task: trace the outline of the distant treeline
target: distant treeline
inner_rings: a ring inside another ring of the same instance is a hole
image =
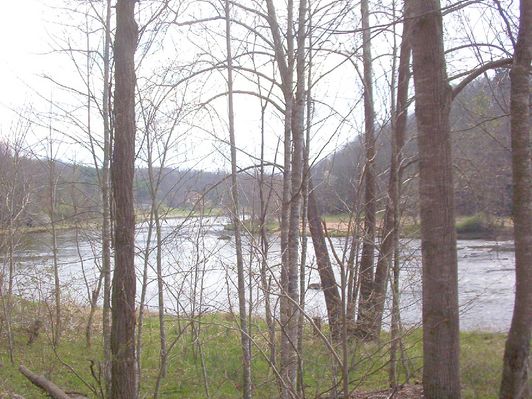
[[[498,216],[508,216],[511,212],[511,167],[509,147],[509,79],[506,70],[500,70],[492,77],[479,78],[462,91],[453,104],[452,118],[456,205],[457,214],[464,215],[483,213]],[[0,207],[0,219],[4,225],[15,216],[17,225],[44,225],[49,221],[50,198],[55,201],[54,209],[56,220],[62,221],[87,220],[100,217],[101,201],[98,172],[94,167],[35,158],[5,142],[0,150],[0,175],[3,201]],[[331,214],[355,211],[360,204],[360,183],[364,162],[364,149],[362,141],[357,139],[317,163],[311,170],[322,212]],[[226,172],[166,168],[162,170],[157,202],[168,208],[225,208],[228,204],[229,183]],[[405,150],[403,195],[405,212],[417,216],[417,191],[416,132],[414,119],[410,116],[407,143]],[[388,168],[391,148],[389,122],[378,127],[376,159],[379,197],[384,205]],[[259,205],[258,170],[252,170],[240,175],[240,188],[244,212],[257,214]],[[147,168],[137,168],[135,182],[135,198],[138,209],[149,208],[151,202],[149,174]],[[266,184],[271,191],[268,212],[270,218],[277,218],[280,205],[281,175],[265,177]]]
[[[511,173],[509,99],[509,78],[507,70],[498,70],[493,77],[481,77],[466,87],[458,96],[453,103],[451,118],[456,210],[459,215],[468,215],[483,213],[498,216],[509,216],[511,212]],[[360,182],[365,160],[363,143],[362,139],[353,141],[318,163],[312,172],[320,204],[323,212],[328,213],[346,212],[352,210],[362,192]],[[402,165],[405,169],[403,191],[405,204],[404,209],[410,214],[417,215],[417,163],[416,126],[412,111],[409,119],[407,144],[405,148],[405,160]],[[376,164],[377,168],[379,197],[384,201],[391,148],[389,122],[378,127]]]

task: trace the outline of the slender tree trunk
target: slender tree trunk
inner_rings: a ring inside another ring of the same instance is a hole
[[[276,362],[275,323],[271,303],[271,294],[270,296],[271,285],[267,275],[268,269],[268,259],[269,245],[266,225],[268,206],[269,201],[272,193],[272,189],[269,190],[269,196],[265,192],[265,174],[264,155],[265,139],[264,135],[265,131],[265,113],[267,103],[264,103],[261,108],[261,149],[259,186],[260,206],[260,237],[261,259],[260,273],[261,275],[261,284],[264,295],[265,307],[265,315],[268,328],[268,336],[270,352],[269,359],[269,368],[275,368]]]
[[[61,292],[59,272],[57,238],[55,213],[57,181],[56,180],[55,161],[53,158],[53,152],[51,130],[51,126],[50,126],[49,149],[48,171],[49,201],[49,213],[51,228],[53,272],[54,276],[54,294],[55,304],[53,338],[53,344],[55,348],[59,345],[61,334]]]
[[[375,170],[375,155],[374,118],[372,70],[371,37],[371,32],[369,22],[369,11],[368,0],[361,0],[362,27],[363,31],[362,35],[364,95],[365,132],[364,136],[366,156],[365,165],[364,221],[364,230],[362,250],[360,265],[360,294],[358,312],[357,335],[371,339],[370,332],[371,317],[370,300],[372,293],[374,274],[374,264],[376,217],[376,193]]]
[[[288,399],[295,394],[296,383],[295,379],[296,375],[297,359],[295,359],[295,350],[296,341],[291,341],[289,322],[293,316],[292,312],[293,306],[290,295],[290,262],[289,249],[291,198],[292,123],[291,122],[293,110],[293,34],[292,30],[293,14],[293,0],[288,0],[288,12],[287,50],[285,54],[280,28],[277,19],[273,0],[266,0],[269,19],[268,20],[274,42],[274,49],[276,61],[281,77],[283,94],[285,102],[284,119],[284,160],[281,213],[281,265],[280,294],[280,322],[281,344],[280,360],[281,398]]]
[[[228,100],[228,110],[231,162],[231,199],[232,207],[231,212],[235,235],[235,244],[237,268],[239,311],[242,356],[243,376],[243,398],[248,399],[252,397],[251,373],[251,362],[250,339],[247,320],[244,263],[242,248],[240,211],[238,193],[236,144],[235,139],[234,107],[233,98],[233,72],[231,40],[230,1],[225,0],[226,34],[227,66]]]
[[[407,0],[407,13],[412,16],[412,52],[419,153],[421,233],[422,237],[423,331],[424,360],[423,377],[424,396],[429,399],[460,399],[459,354],[459,329],[456,240],[454,210],[454,201],[449,117],[452,93],[448,82],[444,55],[441,7],[439,0]]]
[[[160,342],[160,360],[161,376],[162,378],[166,377],[167,371],[167,345],[164,314],[164,285],[162,267],[162,237],[161,222],[159,212],[159,205],[155,203],[156,199],[156,191],[153,197],[154,215],[156,238],[156,267],[157,275],[158,297],[159,328]]]
[[[91,348],[92,344],[92,337],[94,316],[96,312],[98,304],[98,299],[100,294],[102,283],[102,279],[103,275],[100,273],[96,286],[92,292],[90,298],[90,308],[89,315],[86,328],[86,342],[87,348]],[[78,228],[76,226],[76,231]],[[78,233],[75,234],[78,235]]]
[[[511,81],[511,137],[513,193],[513,212],[516,271],[516,287],[513,317],[505,348],[503,374],[500,391],[500,399],[522,399],[529,398],[532,392],[529,382],[529,356],[532,325],[532,186],[530,101],[530,76],[532,57],[532,0],[520,0],[520,21],[518,37],[514,53],[513,65],[510,73]]]
[[[111,306],[111,229],[110,170],[109,170],[111,151],[110,104],[110,57],[111,35],[111,0],[107,0],[106,5],[106,19],[104,47],[104,80],[102,106],[104,137],[102,176],[101,186],[102,202],[102,262],[103,284],[103,307],[102,311],[103,333],[104,365],[103,369],[106,393],[106,397],[110,398],[111,390],[111,375],[110,371],[111,359],[111,321],[110,316]]]
[[[154,222],[153,207],[150,211],[150,216],[148,224],[148,228],[146,241],[146,245],[144,251],[144,258],[141,291],[138,313],[136,344],[136,373],[137,393],[140,392],[142,372],[141,364],[142,362],[142,347],[143,325],[148,281],[148,277],[149,255],[151,250],[151,246]]]
[[[303,171],[304,167],[303,156],[305,127],[304,122],[305,98],[305,42],[306,0],[300,0],[299,4],[298,17],[296,61],[296,89],[295,98],[293,103],[291,123],[292,142],[290,212],[288,234],[288,277],[287,292],[290,309],[286,325],[286,340],[285,345],[289,352],[287,356],[287,366],[289,386],[291,391],[295,394],[297,364],[298,320],[300,311],[298,307],[299,299],[299,258],[302,193],[303,185]]]
[[[135,221],[133,197],[133,189],[135,150],[135,63],[134,58],[138,35],[138,28],[134,18],[134,0],[119,0],[116,7],[117,15],[117,26],[115,42],[115,118],[116,124],[112,168],[112,181],[115,205],[115,266],[112,291],[112,323],[111,340],[112,362],[112,377],[111,398],[116,399],[132,399],[137,397],[135,374],[135,300],[136,282],[134,261],[135,253]]]
[[[297,391],[299,396],[305,398],[304,381],[304,368],[303,347],[306,293],[306,267],[308,243],[307,231],[308,223],[308,217],[309,185],[311,181],[310,163],[309,159],[310,155],[310,148],[312,121],[312,99],[311,95],[312,77],[312,27],[310,5],[308,11],[309,18],[308,23],[308,69],[306,81],[307,83],[307,89],[305,93],[305,106],[306,110],[305,131],[305,137],[303,159],[303,178],[302,189],[303,195],[302,212],[302,244],[299,283],[300,287],[300,296],[299,300],[300,310],[298,324],[298,343],[297,350],[299,354],[298,363],[298,384]]]
[[[380,335],[388,282],[389,271],[393,255],[395,238],[398,233],[396,225],[399,198],[399,189],[402,179],[401,167],[402,157],[402,151],[405,141],[408,99],[408,91],[410,72],[410,46],[408,36],[408,22],[405,22],[401,44],[398,74],[397,103],[393,114],[392,133],[392,150],[388,188],[388,197],[384,220],[380,252],[376,268],[372,295],[369,308],[371,310],[372,322],[370,335],[376,338]]]
[[[14,237],[13,220],[10,220],[8,232],[9,234],[8,241],[9,239],[8,258],[9,267],[8,274],[8,286],[7,295],[2,295],[2,301],[4,317],[6,325],[6,333],[7,337],[9,358],[12,365],[15,363],[14,354],[14,346],[15,346],[12,322],[13,312],[13,289],[15,273],[14,252],[15,247],[14,242]],[[3,275],[0,283],[3,283]]]
[[[310,180],[309,185],[308,214],[308,221],[315,253],[317,266],[323,292],[325,299],[329,324],[333,338],[339,339],[341,335],[340,315],[342,302],[340,296],[333,269],[330,260],[324,232],[312,182]]]

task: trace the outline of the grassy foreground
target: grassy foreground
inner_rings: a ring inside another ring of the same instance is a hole
[[[230,314],[214,313],[193,321],[171,317],[167,318],[168,344],[175,342],[170,352],[168,373],[161,386],[160,398],[237,398],[241,396],[241,382],[239,336],[234,319]],[[14,328],[16,341],[15,361],[12,365],[8,357],[5,330],[1,332],[0,347],[0,398],[9,393],[17,393],[28,398],[46,397],[17,371],[17,367],[21,363],[37,374],[43,374],[65,390],[81,392],[91,397],[96,397],[88,386],[99,389],[97,381],[91,373],[90,365],[93,361],[96,376],[98,376],[98,365],[102,358],[101,337],[95,333],[92,348],[87,348],[85,340],[84,314],[81,310],[78,315],[71,315],[69,324],[56,351],[52,349],[49,331],[43,331],[32,345],[27,345],[28,335],[22,319]],[[461,334],[461,373],[464,398],[496,398],[500,379],[505,336],[501,334],[475,332]],[[385,334],[379,344],[363,344],[355,341],[350,344],[351,387],[361,391],[387,388],[389,351],[388,338]],[[304,363],[304,383],[307,398],[317,397],[331,387],[336,366],[333,358],[320,337],[315,335],[308,324],[305,333],[303,357]],[[267,330],[264,321],[257,319],[252,322],[254,398],[269,398],[278,396],[275,375],[268,366]],[[143,336],[142,387],[143,397],[152,397],[158,372],[159,352],[158,319],[150,315],[146,320]],[[403,340],[412,383],[421,381],[422,355],[421,331],[415,328],[405,335]],[[401,367],[401,383],[405,378],[405,369]]]

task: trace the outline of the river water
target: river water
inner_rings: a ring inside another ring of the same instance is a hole
[[[165,286],[165,308],[168,313],[196,315],[200,312],[237,310],[235,257],[234,242],[223,229],[226,218],[167,219],[163,224],[162,266]],[[460,321],[462,330],[507,331],[511,321],[514,296],[514,250],[512,241],[458,240]],[[58,257],[63,296],[85,305],[99,275],[100,255],[99,231],[79,232],[69,230],[58,232]],[[51,235],[39,232],[22,242],[16,253],[17,273],[15,286],[18,294],[37,300],[52,300],[53,292]],[[421,322],[421,272],[419,240],[402,240],[401,299],[401,316],[404,324],[411,325]],[[137,227],[137,251],[136,266],[139,285],[137,291],[140,296],[140,286],[146,259],[147,263],[147,294],[145,303],[151,310],[157,307],[157,287],[155,267],[155,239],[153,234],[147,258],[145,257],[148,237],[148,226],[140,223]],[[244,244],[249,295],[253,313],[263,314],[263,294],[260,283],[258,243],[251,236],[244,239]],[[306,296],[305,311],[311,316],[326,316],[322,291],[309,289]],[[279,238],[272,235],[268,258],[269,276],[274,287],[279,274]],[[313,249],[309,238],[308,253],[308,283],[318,283],[319,279],[315,266]],[[346,239],[334,238],[332,242],[338,258],[342,257]],[[274,294],[274,303],[278,305]]]

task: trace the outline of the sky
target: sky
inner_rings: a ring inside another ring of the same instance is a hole
[[[48,98],[57,99],[63,94],[42,76],[46,74],[61,78],[64,83],[78,78],[73,71],[73,65],[69,65],[68,60],[60,62],[57,54],[50,54],[50,49],[58,36],[61,41],[66,36],[61,33],[64,28],[60,27],[61,22],[53,8],[63,6],[64,0],[20,0],[4,2],[0,16],[0,104],[0,137],[12,137],[12,126],[19,118],[18,112],[22,113],[30,106],[34,112],[46,113],[49,109]],[[247,152],[257,154],[259,150],[258,137],[260,107],[258,99],[236,94],[235,103],[237,144]],[[188,163],[204,169],[215,169],[227,162],[225,146],[216,141],[216,137],[202,134],[198,130],[182,147],[188,149]],[[75,146],[62,144],[57,156],[68,161],[75,160],[88,163],[92,162],[92,157]],[[41,154],[45,146],[41,143],[48,134],[47,128],[34,124],[28,138],[30,150]],[[279,120],[269,120],[266,125],[270,137],[267,150],[273,154],[278,147],[278,139],[282,134],[282,127]],[[222,115],[227,111],[225,101],[222,97],[214,102],[218,112]],[[215,134],[225,139],[227,126],[223,124],[216,128]],[[326,94],[333,98],[336,94],[334,84],[330,84]],[[240,83],[248,84],[236,76],[236,86]],[[211,157],[212,161],[205,162],[200,160]],[[250,158],[242,163],[255,162]],[[217,82],[224,79],[221,73]],[[193,136],[200,138],[195,142]],[[240,156],[246,158],[243,151]]]
[[[19,106],[31,98],[32,93],[26,86],[37,82],[41,67],[45,62],[44,57],[40,54],[46,46],[47,40],[47,34],[45,12],[42,2],[35,0],[18,0],[16,1],[3,1],[0,17],[0,101],[3,122],[9,108]]]
[[[72,63],[65,58],[61,62],[59,56],[47,53],[58,36],[60,40],[70,36],[62,33],[64,28],[59,26],[67,21],[59,19],[53,7],[64,5],[64,0],[4,0],[0,17],[0,136],[9,137],[11,125],[18,117],[17,113],[30,105],[43,113],[48,111],[47,99],[61,100],[61,92],[42,76],[50,73],[66,82],[75,80]],[[343,116],[361,94],[355,70],[347,64],[327,81],[322,82],[319,97],[327,102],[327,106],[338,109]],[[257,99],[240,95],[235,98],[237,145],[247,151],[258,155],[260,106]],[[207,169],[215,169],[224,163],[224,154],[228,148],[211,136],[202,133],[197,130],[188,136],[188,141],[182,144],[183,153],[188,153],[188,163]],[[347,120],[348,127],[336,132],[336,125],[323,123],[315,130],[315,149],[329,143],[320,156],[330,154],[336,147],[354,139],[363,126],[360,120],[361,113],[358,108]],[[279,120],[271,119],[266,124],[269,137],[268,149],[271,159],[283,130]],[[66,160],[76,159],[85,162],[92,162],[91,157],[71,145],[64,145],[58,155]],[[37,151],[44,146],[38,142],[48,134],[46,128],[35,126],[29,144]],[[227,140],[227,125],[223,123],[214,127],[215,134]],[[226,100],[221,96],[216,102],[216,111],[223,116],[226,111]],[[186,56],[187,50],[183,42],[174,43],[170,45],[180,46],[180,56]],[[247,83],[237,76],[235,80],[235,88],[245,88]],[[465,65],[465,58],[459,57],[452,65],[459,70],[461,65]],[[481,27],[473,27],[472,34],[481,37]],[[337,58],[322,64],[322,72],[328,69],[328,62],[338,62]],[[217,76],[218,91],[223,80],[222,72]],[[471,8],[471,17],[477,18],[475,8]],[[205,120],[198,120],[198,125],[205,126]],[[450,23],[447,28],[454,34]],[[472,66],[476,60],[468,61]],[[250,157],[246,163],[254,162]],[[158,60],[151,60],[156,66]],[[383,89],[384,97],[389,95]],[[162,52],[163,59],[167,53]],[[375,72],[376,78],[380,72]]]

